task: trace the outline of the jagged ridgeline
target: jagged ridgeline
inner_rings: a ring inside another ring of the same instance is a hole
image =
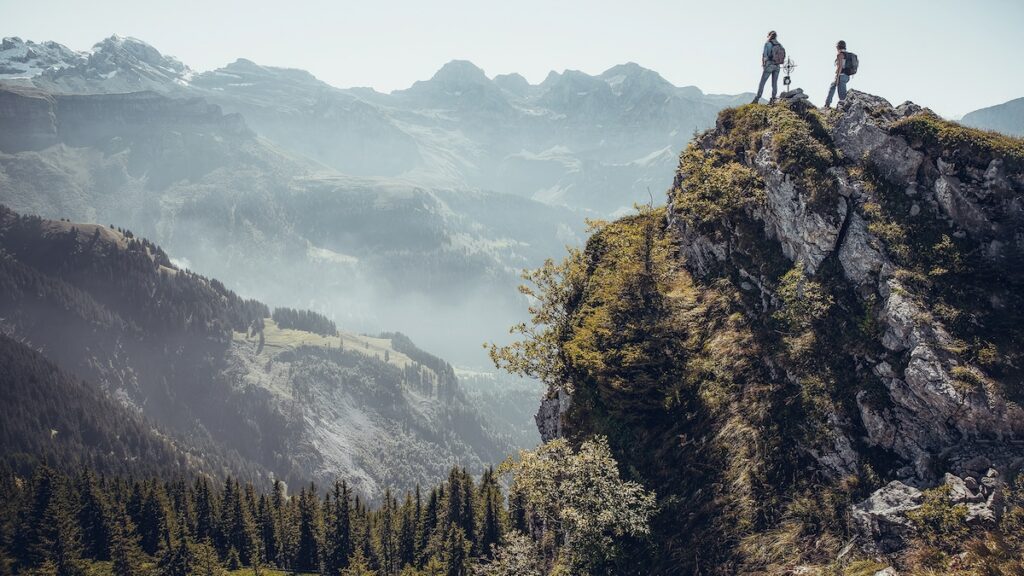
[[[41,460],[70,471],[84,465],[100,473],[173,476],[202,472],[222,478],[229,473],[266,487],[273,477],[293,483],[344,478],[364,497],[377,499],[386,487],[405,489],[442,477],[454,462],[477,472],[512,450],[506,432],[489,428],[460,388],[450,364],[422,351],[400,333],[375,337],[339,331],[331,320],[315,313],[278,307],[272,314],[264,303],[242,298],[219,282],[175,266],[161,248],[123,228],[22,216],[0,205],[0,337],[3,462],[24,476]]]
[[[686,574],[786,573],[801,566],[830,573],[871,573],[886,566],[864,558],[870,553],[906,552],[892,561],[909,570],[954,571],[953,554],[970,549],[957,566],[967,569],[986,554],[1020,558],[1020,492],[1010,488],[1024,461],[1024,373],[1024,142],[962,127],[909,103],[895,108],[880,98],[853,92],[839,111],[823,113],[803,103],[743,106],[721,112],[716,128],[699,136],[684,150],[668,205],[596,227],[585,248],[530,275],[538,301],[522,342],[492,352],[499,365],[542,377],[551,387],[538,417],[544,437],[606,435],[624,472],[657,492],[661,508],[649,544],[633,546],[616,573]],[[876,508],[866,497],[903,496]]]

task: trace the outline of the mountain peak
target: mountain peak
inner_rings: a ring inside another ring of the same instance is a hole
[[[83,55],[55,42],[50,41],[38,43],[15,36],[3,38],[0,42],[0,79],[30,78],[49,70],[67,68],[85,59]]]
[[[675,87],[655,71],[645,68],[634,62],[629,62],[611,67],[603,73],[599,77],[610,85],[616,93],[645,91],[674,91]]]
[[[154,47],[144,41],[131,37],[122,37],[115,34],[94,45],[91,60],[107,60],[113,64],[130,65],[141,63],[184,74],[189,68],[173,57],[164,55]]]
[[[440,68],[431,79],[431,82],[455,83],[464,84],[481,84],[490,82],[483,70],[467,60],[451,60]]]

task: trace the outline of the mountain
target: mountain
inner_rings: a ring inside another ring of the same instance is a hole
[[[76,65],[85,59],[84,55],[55,42],[44,42],[40,44],[30,41],[25,41],[17,37],[8,37],[0,41],[0,79],[29,79],[40,75],[48,71],[66,68]]]
[[[438,351],[473,363],[488,328],[498,329],[518,319],[519,300],[513,290],[518,270],[533,265],[566,244],[577,242],[583,219],[568,210],[509,195],[452,189],[438,189],[348,176],[277,147],[254,134],[245,120],[199,98],[174,98],[152,92],[117,94],[63,95],[22,87],[0,88],[0,200],[21,212],[96,223],[117,222],[151,236],[191,269],[214,274],[271,304],[312,306],[360,330],[378,331],[381,326],[398,326],[418,339],[429,338]],[[437,339],[436,326],[454,322],[449,338]]]
[[[1014,136],[1024,136],[1024,98],[1018,98],[999,105],[985,108],[968,113],[961,120],[964,125],[995,131]]]
[[[68,93],[88,93],[98,91],[109,93],[133,92],[147,90],[172,90],[186,85],[193,73],[188,67],[172,57],[162,55],[157,49],[142,41],[131,37],[124,38],[114,35],[94,45],[91,51],[70,61],[70,65],[56,66],[45,69],[33,82],[47,90]]]
[[[606,215],[649,199],[648,188],[658,192],[668,187],[672,152],[682,147],[695,130],[709,127],[720,109],[749,100],[749,95],[727,96],[706,95],[694,87],[677,88],[656,73],[633,63],[617,66],[596,77],[577,71],[553,72],[541,85],[533,86],[517,74],[490,78],[470,61],[449,61],[431,78],[386,95],[367,89],[337,89],[300,70],[267,67],[242,59],[216,70],[196,74],[183,64],[139,40],[114,36],[95,45],[92,50],[30,79],[35,86],[53,93],[93,94],[151,90],[174,96],[200,96],[230,112],[241,113],[255,132],[280,146],[353,176],[394,179],[430,188],[494,190]],[[0,52],[0,67],[6,61]]]
[[[178,268],[160,247],[123,229],[22,216],[0,207],[0,327],[3,333],[4,373],[13,378],[4,385],[5,460],[21,467],[52,454],[52,463],[67,467],[90,458],[93,466],[120,473],[166,472],[175,469],[244,476],[265,485],[274,477],[293,483],[344,477],[366,497],[375,499],[386,486],[405,489],[442,477],[451,465],[460,464],[476,471],[503,458],[515,428],[487,425],[466,397],[450,364],[421,350],[402,334],[372,337],[340,330],[322,315],[279,308],[272,311],[259,301],[242,299],[219,282]],[[53,434],[50,445],[39,434]]]
[[[527,339],[492,352],[500,366],[544,378],[550,387],[536,418],[546,441],[564,436],[573,446],[603,434],[627,477],[657,492],[660,507],[649,543],[633,544],[609,573],[693,574],[872,573],[1017,573],[1020,569],[1019,518],[1024,506],[1024,421],[1021,344],[1024,339],[1024,211],[1024,146],[1020,140],[959,126],[911,103],[895,107],[875,96],[853,91],[837,111],[822,112],[800,100],[727,109],[683,151],[666,208],[649,208],[598,228],[581,250],[534,273],[534,321],[519,330]]]

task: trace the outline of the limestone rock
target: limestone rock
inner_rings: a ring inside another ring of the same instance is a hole
[[[873,552],[888,553],[901,549],[914,532],[914,528],[906,513],[919,507],[923,500],[922,491],[898,481],[893,481],[875,492],[865,500],[851,507],[851,522],[856,533],[870,543],[869,547]]]
[[[535,418],[538,429],[544,442],[563,437],[562,415],[570,409],[572,396],[562,388],[558,388],[542,400]]]

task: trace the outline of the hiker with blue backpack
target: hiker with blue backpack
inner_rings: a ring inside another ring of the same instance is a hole
[[[857,73],[859,65],[857,54],[847,51],[846,41],[841,40],[836,44],[837,56],[835,61],[836,69],[835,79],[830,86],[829,92],[824,107],[829,108],[834,96],[838,89],[838,97],[840,103],[845,99],[847,92],[847,84],[851,76]]]
[[[770,76],[772,80],[772,94],[769,104],[774,103],[776,99],[778,79],[781,65],[785,62],[786,56],[785,48],[777,41],[777,33],[773,30],[768,33],[767,40],[762,51],[762,67],[763,71],[757,94],[751,103],[755,104],[759,102],[763,94],[766,82]]]

